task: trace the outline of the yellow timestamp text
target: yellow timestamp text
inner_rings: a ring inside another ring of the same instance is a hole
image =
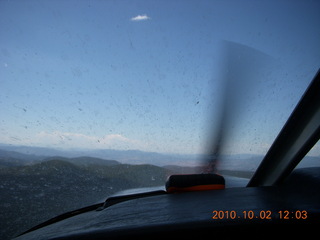
[[[250,219],[248,220],[256,219],[269,220],[277,218],[277,219],[286,220],[294,219],[295,220],[300,220],[298,219],[304,220],[308,218],[308,212],[305,210],[293,210],[295,211],[285,210],[276,211],[268,210],[261,210],[257,211],[249,210],[240,211],[232,210],[213,210],[212,214],[212,219],[216,220],[227,219]]]

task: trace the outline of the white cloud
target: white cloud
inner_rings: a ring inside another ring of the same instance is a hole
[[[142,21],[152,19],[150,17],[145,14],[143,15],[138,15],[134,17],[131,18],[131,21]]]

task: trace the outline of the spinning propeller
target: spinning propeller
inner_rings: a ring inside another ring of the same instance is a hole
[[[259,51],[247,46],[236,43],[224,41],[223,44],[221,54],[221,61],[220,80],[223,86],[221,101],[218,111],[218,114],[211,113],[209,121],[212,122],[216,122],[216,124],[211,124],[209,131],[208,148],[207,158],[203,160],[202,169],[204,173],[216,173],[218,165],[220,165],[222,153],[230,135],[232,127],[236,124],[242,112],[244,101],[250,99],[251,94],[267,73],[268,66],[270,65],[271,57]]]
[[[167,192],[196,191],[218,189],[223,189],[225,185],[224,178],[216,173],[218,165],[220,165],[222,160],[222,153],[229,136],[231,127],[236,123],[240,113],[239,109],[243,108],[243,101],[250,98],[250,94],[261,80],[266,73],[267,66],[270,62],[271,58],[267,55],[250,47],[236,43],[224,41],[222,45],[221,58],[220,80],[223,86],[221,101],[217,114],[211,113],[208,121],[217,124],[210,124],[209,133],[209,138],[207,139],[208,147],[207,157],[202,160],[202,174],[173,175],[168,178],[166,185]]]

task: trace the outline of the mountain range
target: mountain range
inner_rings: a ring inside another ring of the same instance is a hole
[[[25,146],[2,144],[0,144],[0,150],[9,151],[28,155],[26,159],[28,159],[33,156],[44,159],[47,157],[57,156],[69,158],[73,158],[87,156],[103,159],[108,159],[119,161],[120,163],[135,164],[150,164],[158,166],[173,165],[177,165],[192,166],[199,165],[199,161],[200,155],[190,154],[168,154],[152,152],[148,152],[137,150],[125,150],[103,149],[59,149],[43,147]]]

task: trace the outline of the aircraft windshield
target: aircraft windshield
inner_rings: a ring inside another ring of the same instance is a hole
[[[102,201],[115,192],[135,188],[164,186],[167,176],[173,173],[184,173],[198,172],[212,145],[216,129],[212,131],[212,126],[219,126],[221,107],[227,99],[237,95],[230,104],[227,124],[223,125],[225,134],[218,171],[231,178],[240,177],[238,185],[245,186],[307,87],[320,65],[320,28],[319,1],[213,1],[209,0],[177,1],[82,1],[77,0],[55,1],[0,1],[0,109],[0,221],[4,230],[0,238],[6,239],[59,214]],[[234,73],[234,67],[240,73],[239,82],[223,94],[225,84],[221,69]],[[255,59],[245,62],[246,49],[268,59],[261,72],[257,69]],[[312,157],[320,157],[319,143],[312,151]],[[241,82],[250,75],[255,77],[249,82]],[[235,61],[230,68],[229,61]]]

